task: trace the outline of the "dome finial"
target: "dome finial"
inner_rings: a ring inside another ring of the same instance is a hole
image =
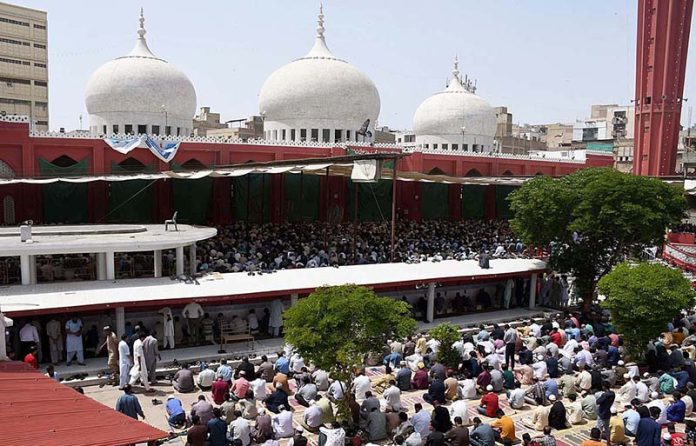
[[[137,32],[139,36],[140,39],[144,39],[146,32],[144,25],[145,20],[144,15],[144,11],[142,7],[141,6],[140,13],[139,24],[139,28]]]
[[[453,77],[456,82],[461,82],[460,75],[459,66],[458,55],[455,55],[454,62],[453,70],[452,73]]]
[[[324,24],[323,3],[320,3],[320,5],[317,24],[318,22],[317,31],[317,38],[324,40],[324,33],[325,31]]]

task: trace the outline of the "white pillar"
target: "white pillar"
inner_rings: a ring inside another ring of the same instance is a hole
[[[105,262],[106,268],[106,280],[115,280],[115,260],[113,251],[107,251],[104,255]]]
[[[179,246],[177,247],[176,248],[176,272],[177,276],[183,274],[184,272],[184,261],[185,263],[184,254],[184,250],[183,246]]]
[[[434,319],[434,315],[435,293],[435,284],[436,283],[432,282],[428,284],[427,301],[427,310],[426,319],[428,323],[432,323]]]
[[[116,320],[115,331],[119,339],[125,332],[125,311],[124,307],[115,307],[115,322]]]
[[[6,318],[2,312],[0,312],[0,361],[8,360],[6,346],[6,338],[5,333],[7,328],[12,326],[13,322],[11,318]]]
[[[290,297],[290,305],[293,306],[297,303],[298,299],[298,294],[291,294]]]
[[[97,271],[97,280],[106,280],[107,276],[106,255],[105,253],[96,253]]]
[[[20,258],[21,277],[21,281],[22,285],[31,285],[31,275],[30,271],[31,267],[30,262],[30,255],[21,255]]]
[[[162,277],[162,250],[154,250],[154,277],[157,278]]]
[[[195,242],[188,246],[190,247],[189,248],[190,274],[192,276],[196,274],[196,269],[197,271],[196,264],[196,244]]]
[[[529,309],[531,310],[535,309],[536,301],[537,275],[538,277],[537,273],[533,273],[531,277],[530,282],[530,292]]]
[[[31,255],[29,256],[30,276],[30,283],[32,284],[36,284],[37,282],[37,270],[36,257],[35,255]]]

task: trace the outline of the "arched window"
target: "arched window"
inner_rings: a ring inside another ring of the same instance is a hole
[[[15,202],[13,197],[8,195],[4,197],[3,202],[3,223],[7,225],[12,225],[16,223],[15,218]]]
[[[61,156],[57,158],[50,162],[53,164],[60,167],[69,167],[77,163],[77,161],[66,155],[61,155]]]
[[[503,176],[514,176],[514,175],[510,170],[506,170],[502,175]]]
[[[205,170],[206,166],[202,163],[196,159],[192,158],[183,163],[181,166],[187,170]]]
[[[1,160],[0,161],[0,178],[11,179],[15,177],[15,174],[12,168],[6,163]]]
[[[471,169],[466,173],[465,177],[480,177],[483,175],[476,169]]]
[[[130,157],[118,163],[118,166],[125,170],[133,172],[139,172],[145,169],[147,167],[143,163],[132,157]]]
[[[432,175],[446,175],[446,173],[444,171],[437,167],[435,167],[427,174]]]

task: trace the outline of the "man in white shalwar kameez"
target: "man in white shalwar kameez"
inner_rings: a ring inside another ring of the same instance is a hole
[[[134,364],[130,371],[130,385],[135,385],[139,377],[144,388],[146,392],[150,391],[147,366],[144,351],[143,342],[146,336],[144,332],[141,332],[138,339],[133,343],[133,352]]]
[[[123,334],[120,341],[118,345],[119,359],[119,389],[122,390],[129,380],[129,371],[132,365],[132,361],[130,349],[127,342],[129,335]]]
[[[274,300],[271,304],[269,322],[269,333],[274,337],[278,337],[280,334],[280,330],[283,324],[283,320],[282,316],[283,312],[283,306],[281,300]]]
[[[165,307],[158,311],[163,315],[163,349],[168,349],[166,348],[175,349],[175,339],[174,324],[172,312],[169,307]]]

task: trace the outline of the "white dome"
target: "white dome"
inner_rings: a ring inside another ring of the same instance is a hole
[[[164,135],[168,126],[172,130],[168,133],[186,135],[191,133],[193,119],[196,109],[196,95],[193,85],[186,75],[166,61],[155,56],[148,47],[145,39],[144,18],[141,11],[139,35],[134,48],[128,55],[111,60],[100,67],[93,73],[86,86],[85,97],[86,107],[89,115],[90,129],[98,133],[125,133],[127,124],[132,127],[132,133],[140,133],[138,127],[146,126],[145,133],[158,133]]]
[[[264,130],[268,139],[285,140],[292,139],[289,131],[294,130],[295,140],[300,140],[300,130],[305,129],[307,141],[312,139],[312,130],[316,131],[319,141],[334,142],[338,131],[342,132],[339,140],[345,140],[347,135],[346,130],[351,132],[350,140],[355,140],[355,131],[361,128],[366,120],[370,120],[369,129],[373,128],[380,111],[380,98],[376,87],[372,80],[357,68],[332,54],[325,43],[323,23],[323,16],[320,11],[317,39],[313,47],[307,55],[278,69],[267,78],[260,92],[259,103],[260,112],[264,119]],[[328,139],[323,137],[324,133],[330,135]]]
[[[455,66],[453,78],[446,89],[427,98],[418,108],[415,113],[413,123],[417,144],[466,144],[470,146],[476,145],[476,149],[486,150],[492,149],[497,123],[495,111],[484,99],[475,94],[475,88],[468,79],[462,83],[458,69],[458,63],[455,59]]]

